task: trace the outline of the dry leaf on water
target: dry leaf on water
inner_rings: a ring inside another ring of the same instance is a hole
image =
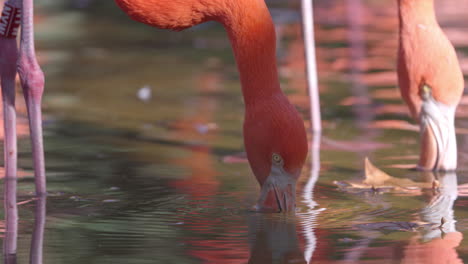
[[[418,191],[422,189],[431,188],[433,187],[432,182],[416,182],[409,179],[403,178],[398,178],[391,176],[378,168],[370,162],[366,156],[365,161],[365,179],[361,182],[349,181],[339,182],[335,182],[338,186],[347,190],[357,189],[366,190],[387,190],[407,192],[411,192]]]

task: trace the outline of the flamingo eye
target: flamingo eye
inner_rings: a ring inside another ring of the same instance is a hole
[[[425,84],[422,87],[421,91],[420,93],[423,100],[428,100],[430,98],[432,93],[432,89],[429,85]]]
[[[279,165],[282,164],[283,160],[281,156],[279,154],[273,153],[272,158],[272,160],[274,163]]]

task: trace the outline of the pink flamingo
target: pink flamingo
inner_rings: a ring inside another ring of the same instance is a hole
[[[157,0],[116,0],[117,4],[134,19],[156,27],[181,30],[209,20],[214,20],[223,24],[229,35],[239,69],[245,104],[244,140],[248,158],[251,167],[262,188],[260,198],[257,205],[257,210],[292,211],[295,207],[295,186],[307,154],[307,141],[302,119],[280,89],[275,56],[275,32],[269,12],[263,0],[241,0],[232,2],[227,0],[189,0],[179,1]],[[15,178],[17,172],[16,163],[17,159],[15,97],[15,76],[18,71],[23,89],[28,111],[32,143],[36,189],[37,196],[46,194],[42,133],[41,100],[44,88],[44,75],[37,62],[34,46],[33,13],[33,0],[8,0],[5,5],[0,30],[0,76],[3,90],[5,129],[5,156],[6,178]],[[18,52],[15,39],[19,24],[22,26],[20,47]]]
[[[425,170],[455,170],[457,166],[457,147],[454,122],[456,108],[460,100],[464,87],[464,80],[454,48],[441,29],[436,19],[433,0],[398,0],[399,23],[398,80],[402,97],[409,107],[412,117],[418,121],[420,126],[420,157],[418,168]]]
[[[219,22],[224,26],[228,34],[234,53],[239,71],[245,105],[244,142],[249,163],[262,189],[256,209],[263,211],[293,211],[295,207],[295,187],[307,154],[307,140],[303,122],[295,108],[291,104],[281,90],[279,85],[275,54],[276,46],[275,32],[271,17],[263,0],[240,0],[236,1],[222,0],[182,0],[178,1],[160,0],[115,0],[120,7],[133,19],[155,27],[176,30],[182,30],[201,23],[212,20]]]

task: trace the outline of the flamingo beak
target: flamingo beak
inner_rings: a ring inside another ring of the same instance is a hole
[[[432,96],[430,86],[424,85],[422,93],[422,99],[423,99],[420,118],[420,133],[421,137],[420,144],[420,160],[418,166],[418,168],[422,170],[439,171],[451,171],[456,169],[457,165],[457,148],[454,121],[456,106],[446,105],[435,100]]]
[[[295,208],[296,192],[296,178],[284,170],[284,163],[281,157],[277,154],[273,154],[273,159],[269,176],[267,178],[261,187],[261,193],[258,201],[254,208],[255,211],[266,212],[294,212]]]

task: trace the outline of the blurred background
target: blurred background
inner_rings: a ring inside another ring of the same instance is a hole
[[[308,263],[429,263],[428,256],[456,263],[468,262],[468,243],[463,238],[468,231],[468,199],[462,194],[468,179],[468,97],[464,96],[457,112],[457,131],[460,171],[447,177],[453,186],[448,193],[437,194],[426,192],[375,193],[337,188],[336,182],[363,178],[363,160],[367,156],[393,176],[423,182],[432,177],[408,169],[416,164],[418,157],[418,131],[399,95],[396,73],[396,60],[398,20],[396,0],[315,0],[314,4],[317,61],[323,126],[320,156],[320,172],[316,163],[307,165],[298,184],[298,216],[257,215],[247,211],[258,196],[258,187],[243,154],[242,132],[243,106],[238,74],[227,36],[220,24],[206,23],[181,32],[159,30],[130,20],[112,1],[94,0],[36,0],[35,21],[37,56],[47,78],[43,102],[46,161],[49,193],[43,249],[44,263]],[[267,2],[276,25],[278,63],[282,87],[310,127],[299,0]],[[22,96],[18,96],[19,164],[19,214],[18,263],[26,263],[29,257],[35,210],[30,200],[34,189],[28,129]],[[456,48],[462,71],[468,77],[468,0],[435,0],[439,23]],[[425,224],[440,213],[453,220],[448,231],[436,232]]]

